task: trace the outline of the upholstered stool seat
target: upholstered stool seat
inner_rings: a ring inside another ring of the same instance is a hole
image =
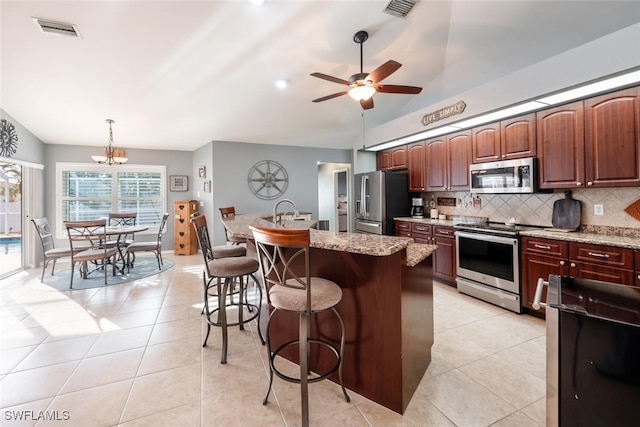
[[[213,259],[221,258],[246,256],[246,247],[238,245],[223,245],[219,246],[213,246]]]
[[[275,308],[283,310],[301,312],[306,310],[306,290],[292,287],[296,285],[296,280],[287,280],[289,286],[275,285],[269,291],[270,302]],[[310,277],[311,281],[310,285],[311,291],[311,311],[315,312],[328,309],[338,304],[342,297],[342,289],[332,281],[317,277]]]

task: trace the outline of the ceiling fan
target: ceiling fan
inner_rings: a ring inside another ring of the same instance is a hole
[[[353,40],[360,45],[360,72],[350,76],[348,80],[344,80],[339,78],[316,72],[311,74],[312,76],[347,86],[350,86],[350,89],[315,99],[311,102],[320,102],[348,94],[354,99],[359,101],[363,109],[370,109],[374,107],[372,95],[377,92],[403,94],[419,94],[423,88],[419,87],[399,85],[385,85],[378,83],[399,69],[402,65],[396,61],[390,60],[380,66],[370,73],[363,73],[363,44],[368,38],[368,32],[361,30],[355,34]]]

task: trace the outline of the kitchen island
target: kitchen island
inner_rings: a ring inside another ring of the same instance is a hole
[[[346,341],[343,365],[343,379],[346,387],[371,400],[402,414],[406,408],[431,360],[431,347],[433,343],[433,292],[431,255],[436,249],[435,245],[415,244],[411,238],[325,231],[311,229],[311,274],[332,280],[342,287],[343,297],[337,308],[344,320],[346,331]],[[268,214],[237,215],[233,218],[223,220],[224,225],[231,234],[248,238],[248,250],[252,249],[252,235],[248,225],[275,226],[268,219]],[[298,335],[296,315],[282,312],[272,320],[271,335],[273,348]],[[313,332],[339,344],[340,328],[335,318],[328,313],[319,313],[313,324]],[[320,372],[329,368],[333,362],[330,358],[316,355],[315,365]],[[308,228],[314,225],[312,221],[285,221],[285,227]],[[292,351],[285,356],[295,362],[297,358],[296,352]],[[337,383],[337,373],[331,379]]]

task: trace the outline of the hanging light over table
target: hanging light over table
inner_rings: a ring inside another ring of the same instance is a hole
[[[115,121],[111,119],[106,119],[106,122],[109,123],[109,139],[108,144],[105,148],[105,155],[101,156],[92,156],[93,160],[99,163],[105,163],[109,165],[116,164],[123,164],[127,162],[128,158],[124,157],[125,153],[124,150],[115,148],[113,144],[113,138],[112,125]]]

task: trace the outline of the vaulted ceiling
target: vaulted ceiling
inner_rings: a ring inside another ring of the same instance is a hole
[[[0,107],[46,143],[104,146],[108,135],[107,117],[115,120],[114,137],[117,147],[192,150],[214,140],[350,149],[363,128],[377,126],[596,39],[640,21],[640,1],[448,1],[420,0],[405,19],[382,13],[387,1],[268,0],[260,7],[243,0],[215,1],[2,1],[0,5],[1,33]],[[357,30],[366,30],[370,35],[364,46],[364,71],[368,73],[391,58],[404,66],[383,82],[424,87],[420,95],[375,94],[375,108],[363,112],[359,104],[346,95],[317,104],[310,100],[343,90],[343,86],[309,76],[315,71],[345,79],[360,71],[360,48],[352,39]],[[78,38],[41,33],[32,17],[75,24],[82,36]],[[290,85],[281,91],[273,83],[284,78]]]

